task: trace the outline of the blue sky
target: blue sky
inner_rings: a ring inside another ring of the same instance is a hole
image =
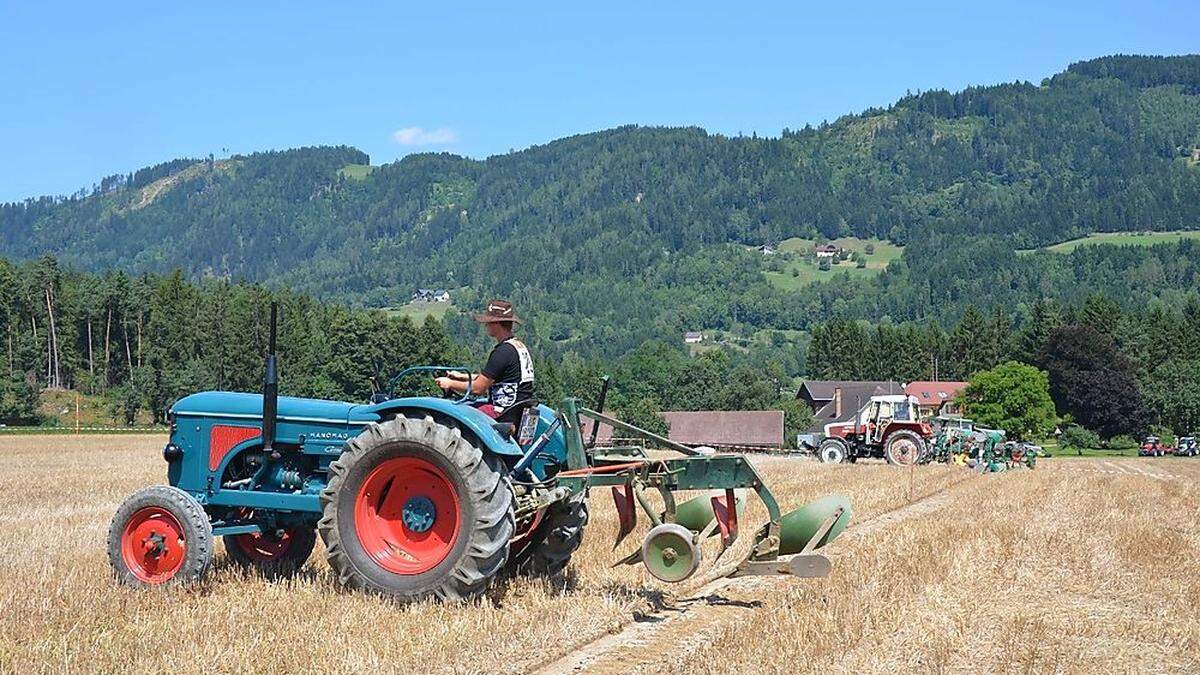
[[[1073,61],[1119,52],[1172,54],[1200,51],[1199,2],[1077,2],[699,3],[513,3],[459,4],[206,2],[190,3],[22,3],[0,0],[0,201],[71,192],[111,175],[181,156],[221,155],[318,144],[349,144],[368,152],[377,164],[411,152],[442,149],[479,158],[617,124],[698,125],[715,132],[769,135],[890,102],[910,90],[1041,79]]]

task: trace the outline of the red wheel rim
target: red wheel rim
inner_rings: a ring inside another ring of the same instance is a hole
[[[160,507],[146,507],[137,511],[129,518],[122,533],[121,548],[122,560],[136,579],[149,584],[163,583],[171,579],[182,568],[186,554],[187,544],[184,531],[177,518],[167,509]]]
[[[287,553],[293,542],[290,531],[284,531],[283,535],[246,534],[238,535],[233,538],[234,545],[250,560],[259,563],[267,563],[275,561]]]
[[[431,462],[418,457],[405,456],[387,460],[375,468],[367,477],[357,495],[354,514],[356,534],[367,555],[381,567],[390,572],[403,575],[415,575],[429,571],[445,560],[458,539],[460,527],[460,506],[456,491],[445,473]],[[404,511],[414,505],[432,505],[432,523],[422,531],[419,524],[415,530],[404,522]]]

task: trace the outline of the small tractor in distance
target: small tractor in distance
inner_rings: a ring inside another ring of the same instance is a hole
[[[933,435],[931,427],[919,419],[916,397],[902,395],[876,395],[851,419],[827,424],[824,429],[824,438],[818,446],[818,455],[823,463],[853,462],[862,457],[883,457],[891,465],[908,465],[916,463],[926,452]]]
[[[1158,436],[1151,435],[1146,437],[1137,452],[1138,456],[1155,457],[1159,457],[1174,453],[1175,449],[1162,442]]]
[[[369,404],[279,397],[275,350],[276,311],[273,306],[263,393],[201,392],[181,399],[169,410],[170,438],[163,452],[169,485],[149,487],[132,494],[117,510],[108,532],[108,555],[118,581],[135,586],[190,583],[202,579],[211,565],[217,536],[234,562],[274,578],[293,574],[308,560],[319,534],[330,566],[341,585],[408,601],[430,598],[453,600],[477,597],[501,574],[553,575],[563,570],[580,544],[587,524],[589,488],[611,488],[619,519],[618,543],[634,530],[639,507],[652,524],[639,548],[619,562],[642,565],[658,580],[677,583],[696,573],[701,563],[701,541],[718,534],[720,548],[711,566],[725,576],[760,575],[825,576],[831,562],[815,551],[842,533],[852,514],[847,499],[831,495],[785,515],[751,462],[739,454],[707,454],[583,407],[577,399],[567,397],[558,411],[530,402],[518,425],[498,423],[468,400],[379,394]],[[753,533],[753,543],[730,564],[716,565],[740,535],[744,495],[752,491],[761,500],[770,519]],[[597,447],[597,431],[601,422],[680,456],[650,457],[639,447]],[[457,370],[473,375],[463,367],[417,366],[392,378],[388,393],[406,376]],[[702,491],[701,495],[676,503],[679,491]],[[581,415],[594,420],[588,441]],[[602,411],[607,379],[595,407]]]
[[[1196,438],[1193,436],[1183,436],[1178,439],[1175,454],[1178,456],[1183,456],[1194,457],[1200,454],[1200,449],[1198,449]]]

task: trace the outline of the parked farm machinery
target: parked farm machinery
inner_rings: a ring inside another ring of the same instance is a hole
[[[1175,454],[1178,456],[1194,457],[1200,454],[1200,449],[1194,436],[1183,436],[1178,439]]]
[[[109,530],[108,554],[118,580],[136,587],[196,582],[209,570],[218,536],[232,561],[275,578],[293,573],[307,561],[320,535],[331,567],[342,585],[408,601],[426,598],[460,599],[480,596],[494,579],[505,574],[553,575],[563,569],[580,545],[589,519],[590,488],[611,489],[619,518],[618,544],[634,530],[639,510],[652,525],[637,550],[619,562],[643,565],[653,577],[670,583],[688,579],[701,567],[701,541],[718,534],[720,549],[711,567],[731,576],[773,574],[813,577],[828,574],[831,563],[817,551],[844,530],[852,514],[848,500],[834,495],[785,514],[751,462],[739,454],[707,454],[602,414],[604,392],[593,410],[568,397],[558,410],[529,402],[519,424],[500,424],[475,407],[472,400],[379,394],[369,404],[279,397],[275,352],[275,311],[273,307],[263,393],[203,392],[180,399],[170,410],[170,439],[163,452],[169,485],[144,488],[119,506]],[[596,428],[601,422],[665,451],[663,458],[636,447],[597,447]],[[731,549],[743,532],[744,496],[752,492],[767,510],[767,522],[753,531],[751,545]],[[455,370],[474,376],[467,367],[420,366],[400,372],[385,390],[392,393],[405,377]],[[594,421],[587,441],[582,416]]]
[[[874,395],[851,419],[827,424],[824,429],[824,437],[817,449],[818,456],[825,463],[853,462],[862,457],[884,457],[889,464],[908,465],[916,463],[926,454],[933,436],[931,427],[919,419],[917,403],[914,397],[903,395]]]
[[[1151,435],[1145,437],[1137,452],[1138,456],[1153,457],[1159,457],[1175,453],[1175,448],[1162,441],[1158,436]]]
[[[920,458],[919,463],[937,462],[964,465],[984,473],[1002,471],[1019,466],[1034,468],[1038,457],[1042,452],[1040,447],[1032,444],[1008,440],[1004,431],[974,427],[970,420],[956,419],[949,423],[943,423],[940,431],[933,441],[928,452]]]

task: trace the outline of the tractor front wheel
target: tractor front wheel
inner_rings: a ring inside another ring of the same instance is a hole
[[[350,442],[340,458],[330,465],[330,480],[320,496],[324,513],[317,528],[325,544],[329,563],[343,585],[410,601],[433,597],[455,601],[480,596],[506,561],[514,529],[513,496],[507,480],[485,460],[482,450],[463,437],[458,429],[439,424],[431,417],[416,419],[401,417],[370,426]]]
[[[907,430],[900,430],[891,434],[885,442],[885,459],[889,464],[907,466],[915,463],[925,454],[926,444],[923,438],[915,432]]]
[[[818,452],[820,458],[823,463],[832,464],[842,463],[848,461],[849,455],[848,447],[846,443],[840,439],[834,438],[827,438],[819,445]]]
[[[119,582],[134,586],[147,586],[188,584],[200,580],[210,567],[213,553],[213,537],[209,518],[200,503],[186,492],[171,486],[152,486],[134,493],[120,505],[110,525],[107,544],[108,557]]]
[[[255,570],[266,578],[273,579],[285,578],[294,575],[310,557],[316,541],[316,531],[310,528],[296,527],[260,534],[226,535],[223,539],[226,551],[233,562],[241,567]]]

